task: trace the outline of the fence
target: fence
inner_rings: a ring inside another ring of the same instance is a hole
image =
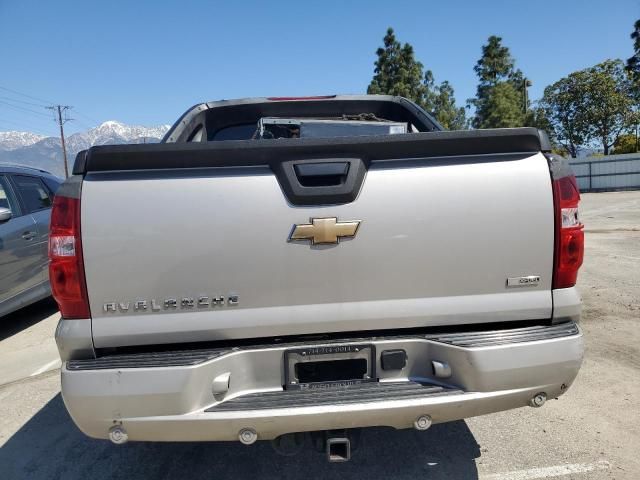
[[[580,190],[586,192],[636,189],[640,189],[640,154],[627,154],[623,155],[614,155],[586,161],[579,159],[572,159],[570,162],[577,179]]]

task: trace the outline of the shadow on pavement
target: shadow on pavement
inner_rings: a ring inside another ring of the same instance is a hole
[[[21,331],[26,329],[47,318],[57,312],[58,308],[54,300],[50,297],[20,309],[5,316],[0,319],[0,341],[12,336]]]
[[[410,430],[398,431],[386,428],[367,429],[363,433],[361,446],[348,463],[329,464],[323,455],[309,447],[297,456],[285,457],[276,454],[267,441],[247,447],[237,443],[131,443],[118,447],[106,441],[88,439],[76,428],[69,416],[59,393],[0,448],[0,471],[5,479],[101,479],[122,478],[185,479],[268,478],[323,478],[338,477],[369,480],[379,478],[474,479],[478,477],[474,459],[480,456],[479,448],[471,432],[463,421],[433,426],[427,433]]]
[[[296,457],[284,457],[276,454],[267,441],[247,447],[237,442],[221,443],[132,443],[118,447],[106,441],[89,439],[78,430],[70,418],[58,393],[0,448],[0,479],[87,479],[137,478],[170,479],[187,478],[191,480],[237,478],[326,478],[332,476],[344,476],[351,479],[393,478],[462,479],[476,479],[478,475],[474,459],[480,456],[479,448],[466,424],[462,421],[434,426],[426,432],[410,430],[398,431],[388,428],[367,429],[363,432],[360,448],[354,453],[351,462],[340,464],[328,464],[324,455],[315,451],[310,445]],[[0,340],[10,337],[54,314],[58,310],[55,302],[48,298],[4,317],[0,323]]]

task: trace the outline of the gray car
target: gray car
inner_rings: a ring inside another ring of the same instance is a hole
[[[47,248],[50,217],[53,198],[62,180],[45,171],[26,167],[0,164],[0,317],[51,295],[49,282]]]

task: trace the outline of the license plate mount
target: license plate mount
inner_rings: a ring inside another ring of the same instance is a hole
[[[285,386],[286,390],[307,390],[341,388],[364,383],[377,381],[375,346],[371,344],[331,344],[327,345],[316,345],[285,350],[283,357]]]

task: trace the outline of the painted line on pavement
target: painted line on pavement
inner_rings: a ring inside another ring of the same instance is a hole
[[[45,372],[57,365],[61,364],[61,363],[60,359],[56,359],[41,367],[29,375],[31,376],[35,376]]]
[[[550,478],[586,473],[603,470],[609,470],[610,466],[609,462],[603,460],[595,463],[571,464],[553,466],[527,469],[486,475],[479,477],[483,480],[530,480]]]

